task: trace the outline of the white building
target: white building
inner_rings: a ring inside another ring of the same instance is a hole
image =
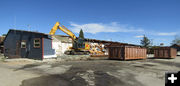
[[[55,35],[53,36],[52,37],[53,41],[52,42],[52,46],[54,50],[55,48],[55,52],[57,56],[62,56],[66,50],[68,50],[69,47],[72,47],[72,40],[69,36]]]

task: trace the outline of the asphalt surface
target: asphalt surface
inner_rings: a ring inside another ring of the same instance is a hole
[[[77,61],[47,62],[30,62],[26,65],[26,61],[23,65],[22,62],[0,62],[0,71],[5,71],[0,73],[0,78],[1,76],[0,82],[4,82],[0,84],[0,86],[13,86],[26,86],[164,86],[165,80],[165,72],[170,71],[179,71],[180,69],[180,57],[178,57],[174,59],[157,59],[135,60],[129,61],[107,60],[97,60]],[[7,80],[10,79],[9,81]]]

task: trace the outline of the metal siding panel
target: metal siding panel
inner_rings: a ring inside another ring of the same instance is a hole
[[[44,55],[54,55],[55,54],[55,50],[53,49],[52,48],[51,43],[51,39],[48,39],[44,38]]]
[[[42,60],[42,38],[40,41],[40,48],[34,48],[34,38],[40,38],[42,37],[38,37],[33,35],[32,34],[30,42],[28,46],[30,46],[29,54],[28,54],[27,58],[36,59]]]
[[[56,54],[55,49],[52,48],[52,41],[53,40],[49,39],[44,38],[44,47],[43,45],[44,50],[43,53],[44,51],[43,55],[44,53],[44,58],[52,58],[56,57]]]
[[[135,52],[134,48],[132,48],[130,54],[131,55],[130,59],[134,59]]]
[[[28,48],[27,44],[29,44],[28,37],[29,39],[29,34],[23,34],[21,35],[20,44],[20,48],[21,46],[21,41],[24,40],[26,41],[26,48],[21,48],[20,53],[21,51],[21,57],[23,58],[27,58],[27,52],[28,54],[27,46]]]
[[[131,54],[131,58],[129,59],[134,59],[135,57],[134,58],[135,52],[134,48],[130,49],[133,51],[129,52],[133,54]]]
[[[129,48],[125,46],[125,48],[126,52],[125,50],[126,56],[125,55],[124,60],[127,60],[129,57]]]
[[[5,49],[4,55],[10,58],[12,58],[17,57],[16,52],[16,44],[18,39],[19,41],[20,35],[12,33],[11,31],[6,38],[4,42],[4,51]],[[17,56],[20,57],[20,56],[21,55]]]
[[[125,47],[126,52],[125,50],[126,56],[124,57],[125,61],[129,56],[128,55],[128,48]]]
[[[127,56],[127,51],[126,47],[124,47],[124,51],[125,55],[124,55],[123,59],[124,61]]]

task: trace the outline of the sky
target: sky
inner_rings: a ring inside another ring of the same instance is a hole
[[[133,44],[140,44],[140,41],[145,34],[153,43],[153,45],[158,45],[163,42],[165,46],[169,46],[172,41],[175,37],[175,36],[180,34],[180,0],[0,0],[0,35],[7,33],[9,29],[14,29],[36,31],[45,33],[49,33],[51,29],[58,20],[62,26],[63,25],[72,31],[78,37],[79,29],[83,29],[85,38],[89,38],[103,40],[114,41]],[[56,35],[67,35],[59,30],[56,33]]]

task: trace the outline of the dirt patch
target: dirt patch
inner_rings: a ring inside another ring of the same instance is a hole
[[[40,65],[38,64],[28,64],[24,66],[15,70],[15,71],[18,70],[22,70],[28,68],[32,68]]]

